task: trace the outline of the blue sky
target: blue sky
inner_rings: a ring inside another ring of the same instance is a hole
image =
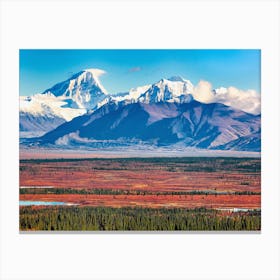
[[[67,79],[72,75],[84,69],[93,68],[97,68],[107,71],[100,79],[103,85],[109,93],[125,92],[131,88],[156,82],[162,78],[167,78],[178,75],[190,80],[193,84],[197,84],[201,80],[205,80],[210,82],[214,88],[233,86],[243,90],[252,89],[260,93],[261,61],[261,54],[260,50],[20,50],[19,58],[20,60],[20,95],[30,95],[41,92],[57,83]]]

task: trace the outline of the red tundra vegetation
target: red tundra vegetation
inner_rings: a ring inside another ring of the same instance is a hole
[[[109,206],[114,207],[137,206],[153,208],[160,207],[173,207],[194,208],[198,207],[213,208],[244,208],[253,209],[260,208],[261,202],[260,193],[261,189],[260,182],[260,159],[216,158],[153,158],[149,159],[104,159],[22,160],[20,164],[20,187],[50,187],[61,189],[92,190],[96,189],[129,191],[129,194],[95,194],[87,193],[83,194],[77,193],[29,193],[20,195],[20,200],[53,201],[58,201],[86,206]],[[187,194],[191,191],[201,191],[201,194]],[[133,191],[139,191],[139,194],[134,194]]]

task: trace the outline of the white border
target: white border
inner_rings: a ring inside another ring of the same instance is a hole
[[[279,176],[279,76],[279,2],[266,0],[260,1],[130,1],[69,1],[20,1],[6,0],[1,2],[1,112],[1,177],[0,207],[1,211],[0,279],[207,279],[279,279],[279,235],[279,189],[280,185]],[[142,235],[138,234],[96,234],[92,235],[82,234],[63,235],[39,234],[23,235],[18,232],[18,51],[21,48],[188,48],[254,48],[262,50],[262,222],[262,234],[159,234]]]

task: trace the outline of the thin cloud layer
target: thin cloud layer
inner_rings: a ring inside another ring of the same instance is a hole
[[[221,103],[225,105],[230,106],[236,109],[238,109],[251,114],[257,115],[261,113],[261,98],[260,94],[253,90],[248,90],[246,91],[238,89],[234,87],[230,87],[226,88],[223,87],[213,90],[212,86],[209,82],[205,81],[200,81],[196,87],[194,87],[193,95],[195,100],[205,103]]]
[[[138,72],[142,70],[141,67],[132,67],[134,68],[130,68],[129,71],[131,73]]]

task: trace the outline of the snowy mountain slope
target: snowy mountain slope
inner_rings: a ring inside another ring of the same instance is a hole
[[[20,96],[20,106],[19,123],[20,137],[29,137],[40,136],[49,131],[55,128],[59,125],[66,121],[69,121],[78,116],[86,113],[86,109],[76,109],[69,107],[65,107],[67,104],[67,102],[60,98],[56,97],[49,93],[50,94],[37,94],[33,96],[29,97],[24,96]]]
[[[97,104],[101,102],[107,97],[107,92],[101,84],[98,77],[105,73],[103,70],[97,69],[88,69],[78,73],[74,75],[70,78],[65,81],[61,82],[46,90],[42,93],[45,94],[50,93],[57,97],[63,98],[65,100],[71,100],[72,102],[71,107],[73,108],[88,109],[86,110],[93,109],[99,105]]]
[[[20,96],[20,137],[39,136],[53,129],[65,121],[69,121],[78,116],[85,114],[90,109],[95,109],[100,107],[108,100],[107,93],[103,86],[100,84],[99,77],[104,71],[97,69],[89,69],[80,72],[74,75],[69,79],[58,84],[40,94],[36,94],[32,96]]]
[[[20,113],[20,127],[19,125],[21,139],[22,138],[28,138],[33,137],[40,136],[46,133],[46,132],[54,129],[66,121],[62,118],[49,115],[34,115],[29,113],[21,112]]]
[[[73,118],[86,112],[86,110],[81,108],[72,108],[68,99],[64,99],[63,97],[55,97],[53,94],[49,93],[47,94],[37,94],[30,97],[20,96],[20,113],[30,114],[34,116],[39,116],[58,117],[68,121],[72,120]]]
[[[247,143],[246,150],[251,151],[250,142],[256,151],[255,143],[260,134],[260,116],[256,116],[241,111],[235,110],[222,104],[215,103],[209,104],[204,104],[196,101],[192,101],[188,103],[174,103],[162,102],[147,104],[149,103],[134,103],[126,105],[124,104],[108,103],[93,113],[82,116],[74,119],[70,122],[62,125],[38,139],[35,140],[42,145],[54,144],[63,146],[80,144],[89,145],[93,145],[97,141],[118,141],[118,143],[134,142],[139,143],[144,142],[159,146],[172,145],[180,143],[187,147],[194,147],[206,149],[214,149],[223,145],[224,149],[239,149],[237,145],[226,145],[242,137],[246,137],[250,135],[255,135]]]
[[[246,151],[250,150],[251,151],[260,152],[261,150],[261,135],[260,131],[247,135],[243,136],[235,140],[233,140],[225,144],[221,145],[215,147],[215,149],[220,150],[231,150]]]
[[[171,102],[182,103],[192,100],[192,96],[191,95],[193,91],[193,86],[191,82],[180,77],[172,77],[168,79],[163,79],[151,85],[147,85],[135,88],[126,93],[117,94],[112,96],[112,100],[117,102],[134,103],[138,102],[145,103],[167,102]]]
[[[168,79],[162,79],[158,82],[154,84],[144,93],[139,97],[139,101],[145,103],[168,102],[173,102],[179,103],[188,102],[191,97],[187,98],[193,91],[193,86],[190,81],[182,79],[181,77],[172,77]]]
[[[116,94],[111,96],[111,100],[116,101],[114,102],[119,102],[134,103],[139,102],[139,97],[148,90],[151,86],[152,85],[144,85],[146,86],[142,86],[135,88],[130,89],[129,92],[121,93]]]

